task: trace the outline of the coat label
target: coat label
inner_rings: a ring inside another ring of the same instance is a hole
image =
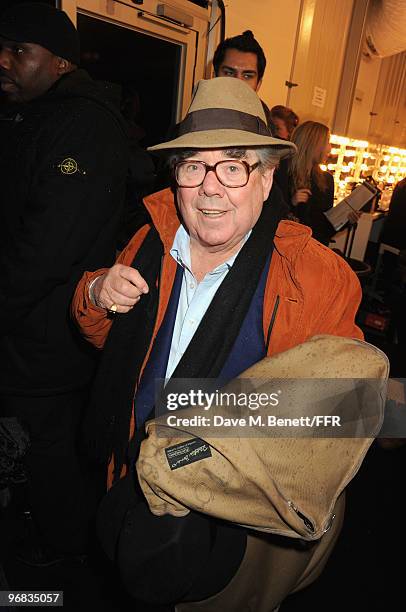
[[[210,446],[206,442],[199,438],[195,438],[172,446],[165,449],[165,452],[170,469],[174,470],[212,456]]]

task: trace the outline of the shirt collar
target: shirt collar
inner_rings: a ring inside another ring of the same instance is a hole
[[[192,273],[191,269],[190,250],[190,237],[183,226],[184,225],[180,225],[176,233],[170,253],[174,260],[184,268],[188,269],[189,272]],[[252,230],[249,231],[244,238],[244,241],[239,250],[228,259],[213,270],[212,273],[222,271],[226,268],[230,269],[243,245],[251,234]]]

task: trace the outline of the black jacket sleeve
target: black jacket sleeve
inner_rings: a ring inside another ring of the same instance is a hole
[[[116,220],[123,201],[128,161],[128,154],[125,136],[109,113],[96,105],[83,102],[82,107],[59,116],[58,122],[52,121],[43,129],[37,142],[28,200],[15,230],[12,242],[1,255],[0,298],[0,334],[7,334],[18,325],[27,314],[57,287],[80,277],[81,273],[94,263],[95,267],[112,263],[97,261],[95,246],[102,239],[104,228]],[[112,249],[105,238],[105,252]]]

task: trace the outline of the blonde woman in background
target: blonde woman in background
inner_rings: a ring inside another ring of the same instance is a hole
[[[300,222],[310,227],[314,238],[323,244],[328,245],[335,231],[323,213],[333,206],[334,194],[334,180],[331,174],[321,170],[319,165],[326,160],[330,152],[330,131],[326,125],[312,121],[306,121],[298,126],[292,133],[291,140],[297,145],[297,154],[291,159],[289,170],[291,197],[290,201],[293,208],[293,212]]]

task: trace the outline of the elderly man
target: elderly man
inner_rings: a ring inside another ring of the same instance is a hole
[[[92,410],[88,420],[88,430],[101,457],[111,458],[110,480],[117,481],[123,473],[128,439],[154,412],[154,380],[161,378],[233,378],[266,355],[272,355],[293,347],[318,333],[361,338],[361,333],[354,321],[361,294],[358,281],[346,263],[327,248],[312,239],[308,228],[289,221],[279,221],[273,192],[265,205],[272,186],[274,167],[280,157],[295,152],[292,143],[273,138],[268,129],[260,100],[253,90],[239,80],[220,77],[200,82],[188,113],[181,123],[178,138],[152,148],[168,154],[173,174],[174,192],[168,189],[144,199],[153,222],[137,232],[112,268],[86,273],[77,288],[73,303],[73,313],[83,335],[104,353],[96,384]]]
[[[87,525],[93,504],[87,505],[88,490],[84,481],[76,450],[76,439],[82,411],[87,401],[88,387],[94,373],[97,355],[80,337],[69,319],[69,304],[75,287],[84,271],[114,261],[116,240],[123,206],[128,158],[126,128],[108,85],[95,83],[78,65],[80,61],[79,39],[75,27],[64,12],[42,2],[15,5],[0,15],[0,81],[1,217],[0,346],[2,361],[0,377],[0,409],[2,415],[21,419],[29,430],[31,443],[26,459],[32,515],[40,531],[42,546],[28,547],[19,557],[32,565],[49,565],[67,555],[85,552],[87,545]]]

